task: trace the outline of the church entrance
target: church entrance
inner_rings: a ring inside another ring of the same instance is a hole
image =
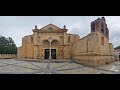
[[[45,49],[45,59],[49,59],[49,53],[50,53],[49,49]]]
[[[56,59],[56,49],[51,49],[51,59]],[[45,49],[45,59],[49,59],[50,51],[50,49]]]
[[[52,59],[56,59],[56,49],[51,49],[51,57]]]

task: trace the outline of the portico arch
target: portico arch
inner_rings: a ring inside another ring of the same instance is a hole
[[[54,48],[54,47],[58,47],[60,43],[58,40],[53,40],[51,43],[51,47]]]
[[[50,44],[48,40],[43,40],[42,42],[42,46],[46,48],[50,48],[49,47]]]
[[[60,44],[60,42],[58,40],[54,39],[47,39],[49,40],[44,40],[42,41],[43,51],[43,55],[44,59],[57,59],[58,48]]]

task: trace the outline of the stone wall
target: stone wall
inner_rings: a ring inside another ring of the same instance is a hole
[[[104,55],[106,56],[100,55],[87,55],[89,56],[85,55],[81,56],[83,55],[79,56],[74,56],[74,61],[81,64],[89,66],[98,66],[108,64],[113,62],[114,61],[114,57],[112,56],[108,56]]]
[[[18,53],[17,57],[20,58],[33,58],[34,54],[33,40],[33,38],[34,40],[33,35],[28,35],[30,36],[25,36],[22,40],[22,46],[17,49],[17,55]]]
[[[18,59],[22,58],[22,47],[23,46],[17,48],[17,57]]]
[[[98,31],[94,32],[93,32],[88,35],[85,37],[81,39],[73,45],[73,57],[74,61],[76,61],[78,63],[85,64],[83,65],[96,66],[101,65],[113,62],[114,61],[113,52],[113,47],[111,43],[109,43],[109,40],[102,34]],[[104,41],[103,39],[104,37]]]
[[[0,54],[0,59],[9,59],[16,58],[18,56],[15,54]]]

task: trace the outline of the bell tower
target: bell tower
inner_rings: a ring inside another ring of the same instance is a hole
[[[91,22],[91,32],[99,31],[100,32],[107,38],[109,39],[109,31],[107,26],[106,21],[104,17],[102,17],[95,20],[96,21]]]

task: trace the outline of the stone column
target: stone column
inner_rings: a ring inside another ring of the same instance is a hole
[[[49,54],[49,59],[51,59],[51,41],[50,43],[50,54],[49,52],[50,56]]]
[[[51,44],[53,40],[52,39],[52,38],[49,39],[50,47],[49,59],[51,59]]]

